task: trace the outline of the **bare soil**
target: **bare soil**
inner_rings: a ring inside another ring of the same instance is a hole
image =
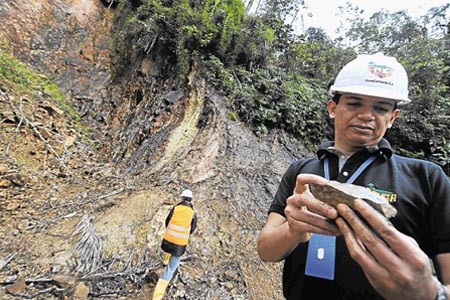
[[[113,161],[111,153],[111,128],[115,123],[102,108],[109,96],[109,32],[114,12],[95,0],[56,0],[34,1],[8,0],[0,7],[0,15],[3,25],[0,34],[0,47],[22,61],[30,68],[56,82],[65,95],[82,117],[82,128],[47,94],[39,88],[24,90],[0,77],[0,299],[149,299],[161,269],[162,252],[159,247],[166,215],[185,187],[194,191],[194,205],[199,217],[198,229],[193,235],[177,276],[167,292],[167,299],[281,299],[281,265],[262,263],[256,252],[256,238],[265,220],[268,207],[282,175],[292,159],[307,152],[280,132],[258,137],[239,122],[230,120],[224,104],[226,100],[209,90],[203,81],[195,81],[191,92],[181,98],[185,108],[158,151],[157,160],[134,173],[125,171],[131,166]],[[205,125],[197,126],[207,105],[209,113]],[[89,138],[82,134],[89,131]]]

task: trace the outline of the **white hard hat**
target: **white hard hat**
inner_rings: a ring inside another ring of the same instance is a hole
[[[412,101],[408,97],[408,78],[405,68],[393,57],[385,56],[381,53],[377,53],[372,55],[360,55],[343,67],[336,77],[334,84],[330,88],[330,94],[352,93],[396,100],[398,105],[406,104]]]
[[[193,195],[191,190],[184,190],[181,195],[181,197],[193,198]]]

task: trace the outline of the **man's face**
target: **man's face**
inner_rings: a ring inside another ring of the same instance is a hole
[[[351,154],[359,150],[364,147],[378,144],[384,135],[387,129],[391,127],[393,123],[401,111],[394,108],[395,101],[386,99],[362,95],[345,93],[341,95],[338,105],[332,99],[328,103],[328,110],[330,118],[334,119],[335,133],[335,147],[340,150],[346,153]]]

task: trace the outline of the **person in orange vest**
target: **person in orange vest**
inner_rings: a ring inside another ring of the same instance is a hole
[[[191,190],[184,190],[180,197],[182,201],[173,207],[170,212],[165,221],[166,229],[161,247],[166,253],[164,261],[164,270],[155,287],[152,300],[158,300],[162,299],[169,283],[177,269],[180,263],[181,256],[185,253],[188,242],[189,242],[190,234],[194,232],[197,222],[197,216],[193,208],[192,201],[193,195]]]

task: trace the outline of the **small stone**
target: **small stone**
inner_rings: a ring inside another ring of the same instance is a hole
[[[64,142],[64,146],[68,148],[72,146],[73,146],[77,139],[77,137],[75,136],[67,136],[66,138],[65,136]]]
[[[0,164],[0,175],[2,175],[7,174],[9,170],[8,165],[4,164]]]
[[[11,111],[5,111],[1,113],[1,118],[2,118],[4,122],[9,123],[16,123],[17,118],[16,117],[15,113]]]
[[[17,282],[16,282],[13,284],[6,287],[6,291],[9,293],[14,295],[19,294],[23,294],[26,288],[26,286],[25,279],[22,277],[20,277]]]
[[[5,179],[1,180],[0,181],[0,188],[9,188],[12,184],[9,180]]]
[[[52,277],[52,278],[57,284],[63,288],[66,288],[72,286],[76,283],[77,277],[76,275],[70,274],[57,274]]]
[[[88,299],[88,296],[90,291],[88,287],[82,282],[78,284],[77,285],[74,290],[72,298],[72,300],[81,300]]]
[[[25,186],[26,182],[26,178],[20,174],[16,173],[13,174],[9,174],[5,176],[4,175],[5,179],[9,180],[10,182],[16,186],[22,187]]]

